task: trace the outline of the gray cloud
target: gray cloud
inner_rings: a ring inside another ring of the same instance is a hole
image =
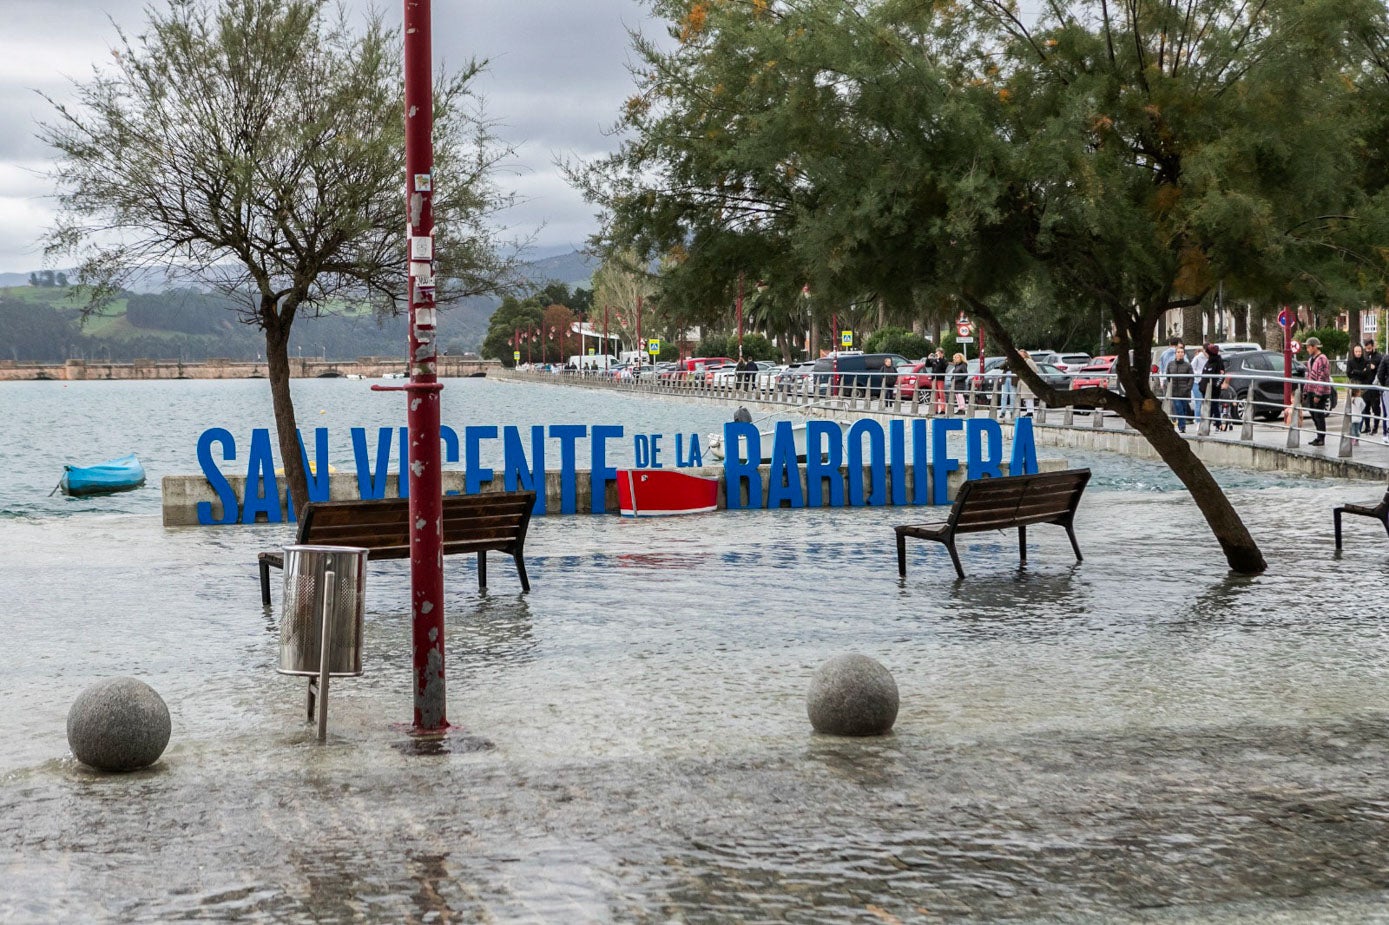
[[[566,185],[553,163],[558,159],[595,156],[613,149],[618,141],[605,135],[633,87],[627,68],[631,55],[628,30],[634,28],[650,33],[662,28],[649,20],[641,0],[480,0],[466,4],[456,0],[433,0],[432,11],[435,66],[460,66],[472,57],[491,62],[477,84],[501,138],[518,149],[519,175],[503,174],[498,180],[526,200],[505,217],[518,234],[544,225],[536,238],[539,245],[579,244],[594,230],[593,209]],[[39,266],[32,242],[51,219],[50,189],[41,178],[17,170],[19,163],[40,163],[51,154],[35,138],[37,121],[50,116],[48,104],[32,91],[39,89],[61,99],[68,93],[68,77],[86,78],[94,64],[104,63],[117,40],[112,20],[133,36],[143,28],[145,0],[0,0],[0,124],[8,128],[0,137],[0,271],[27,271]],[[383,14],[398,24],[400,7],[393,3]],[[364,11],[368,0],[347,0],[349,10]]]

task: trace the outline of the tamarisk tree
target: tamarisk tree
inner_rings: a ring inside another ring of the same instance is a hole
[[[295,506],[308,500],[290,385],[289,339],[294,322],[345,303],[369,304],[380,313],[401,310],[406,289],[404,128],[401,37],[373,16],[356,29],[325,0],[174,0],[165,12],[151,9],[146,30],[136,37],[120,32],[112,63],[76,85],[72,103],[59,105],[40,133],[59,155],[53,171],[61,213],[47,245],[50,256],[76,257],[91,312],[110,299],[132,272],[154,268],[236,296],[242,320],[263,330],[278,444]],[[515,257],[502,257],[486,220],[509,203],[490,179],[507,150],[497,145],[469,89],[479,63],[436,81],[434,204],[441,301],[494,291],[510,277]]]
[[[639,41],[638,91],[622,114],[627,143],[579,177],[587,194],[606,209],[608,242],[654,251],[761,234],[795,256],[819,302],[882,299],[899,318],[904,305],[966,305],[1021,368],[1014,342],[1022,305],[1030,318],[1046,303],[1064,325],[1102,316],[1118,363],[1116,388],[1056,392],[1025,368],[1019,373],[1049,405],[1086,404],[1118,414],[1142,434],[1190,491],[1235,572],[1258,573],[1266,567],[1259,547],[1213,476],[1174,429],[1148,379],[1155,331],[1166,312],[1200,303],[1214,287],[1263,302],[1384,289],[1384,227],[1365,180],[1365,132],[1382,124],[1365,112],[1364,47],[1385,34],[1383,7],[1360,0],[1122,0],[1055,0],[1027,20],[1009,0],[920,4],[893,0],[792,0],[738,4],[657,0],[656,9],[671,20],[672,48]]]

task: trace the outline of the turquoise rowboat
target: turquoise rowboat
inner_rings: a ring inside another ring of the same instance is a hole
[[[136,489],[144,485],[146,478],[145,470],[134,453],[87,467],[65,465],[60,487],[64,494],[71,496],[83,496],[112,493]]]

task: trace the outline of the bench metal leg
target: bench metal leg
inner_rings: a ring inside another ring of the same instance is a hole
[[[522,555],[518,553],[513,556],[522,588],[524,593],[529,593],[530,589],[527,572]]]
[[[1073,525],[1069,523],[1064,525],[1075,555],[1078,562],[1083,561],[1083,557],[1079,548],[1077,538],[1074,532]]]
[[[1020,566],[1025,566],[1027,559],[1026,534],[1026,525],[1019,525],[1018,530],[1020,561]]]
[[[906,577],[906,538],[904,534],[898,533],[896,537],[897,557],[900,577]]]
[[[270,582],[269,576],[270,564],[267,560],[262,559],[258,561],[261,589],[262,603],[264,607],[271,607]]]
[[[944,541],[958,575],[959,579],[964,579],[966,576],[955,546],[953,536]]]
[[[1342,549],[1342,522],[1343,508],[1335,508],[1333,512],[1335,549]],[[1386,522],[1386,528],[1389,529],[1389,522]]]
[[[477,569],[479,588],[481,590],[486,590],[487,586],[487,555],[486,550],[480,550],[477,554]]]

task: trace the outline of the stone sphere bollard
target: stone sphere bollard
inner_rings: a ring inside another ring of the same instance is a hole
[[[812,678],[807,698],[807,713],[816,732],[844,736],[867,736],[884,734],[891,730],[897,716],[899,705],[898,689],[890,672],[882,664],[867,656],[856,654],[845,654],[830,659],[819,667]]]
[[[102,771],[130,771],[147,767],[159,759],[168,743],[171,733],[170,713],[164,701],[152,687],[135,678],[119,677],[93,683],[81,692],[70,708],[67,719],[67,738],[73,754],[82,763]]]

